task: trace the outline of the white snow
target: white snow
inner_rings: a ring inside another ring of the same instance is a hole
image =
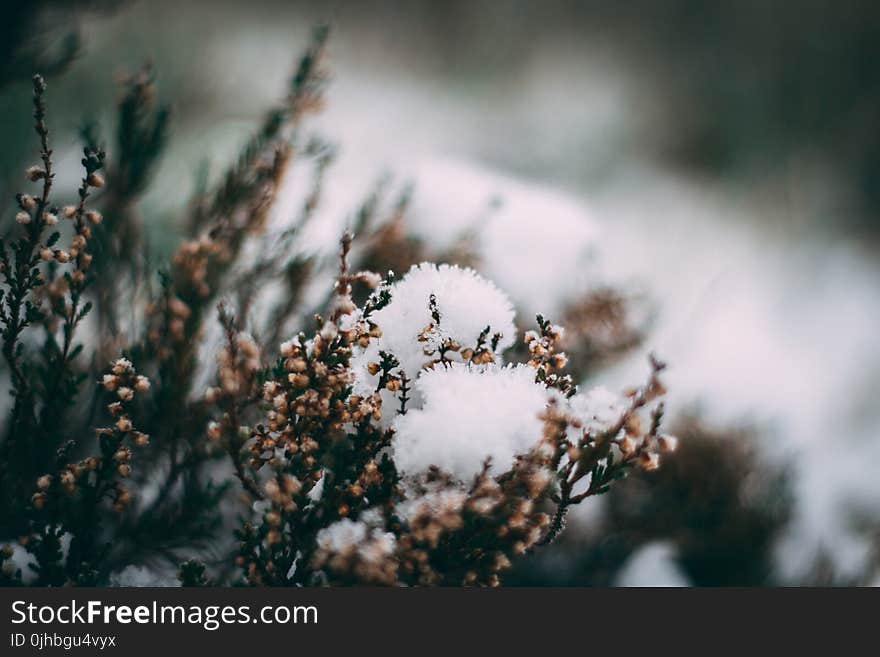
[[[480,367],[453,364],[424,372],[415,384],[425,402],[423,406],[397,417],[393,426],[397,434],[393,443],[393,455],[398,468],[406,474],[418,474],[433,464],[463,481],[468,481],[479,472],[486,458],[491,456],[493,472],[502,472],[512,466],[515,455],[525,453],[542,435],[542,423],[539,416],[547,404],[549,394],[545,387],[535,382],[535,369],[524,365],[502,367],[495,365]]]
[[[424,353],[425,348],[437,342],[419,342],[419,334],[432,320],[429,302],[431,295],[435,296],[440,319],[436,334],[437,340],[453,339],[463,348],[474,348],[481,333],[486,327],[490,327],[489,338],[496,332],[503,335],[497,347],[500,352],[512,345],[516,337],[513,308],[507,296],[492,283],[469,269],[455,266],[424,263],[415,266],[400,280],[392,286],[392,300],[386,307],[374,313],[370,319],[376,323],[382,331],[382,336],[355,358],[360,386],[364,391],[375,387],[375,378],[366,373],[366,365],[372,361],[379,361],[379,351],[391,352],[400,362],[401,367],[410,379],[415,379],[425,364],[433,358]]]

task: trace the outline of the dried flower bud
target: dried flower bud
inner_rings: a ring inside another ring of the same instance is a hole
[[[288,380],[294,387],[299,388],[304,388],[308,386],[310,381],[308,375],[300,373],[296,374],[292,373],[288,375]]]
[[[150,382],[147,377],[142,375],[137,375],[135,383],[135,388],[138,392],[143,393],[147,392],[150,388]]]
[[[124,374],[133,368],[131,363],[128,359],[124,358],[118,358],[113,364],[111,370],[113,374],[120,375]]]
[[[46,177],[46,171],[40,166],[35,165],[27,168],[25,174],[27,179],[32,182],[36,182]]]
[[[637,442],[632,438],[626,435],[618,444],[622,454],[626,457],[631,456],[635,451],[637,446]]]
[[[102,385],[107,391],[111,391],[115,390],[118,384],[118,377],[112,374],[105,374],[102,379]]]
[[[328,321],[324,323],[320,333],[321,338],[326,341],[332,341],[338,334],[338,328],[336,324]]]
[[[25,225],[31,223],[31,215],[27,212],[21,211],[16,214],[15,219],[19,224]]]
[[[626,420],[624,427],[626,434],[633,437],[641,435],[643,431],[642,420],[638,413],[632,413]]]
[[[121,432],[129,432],[132,428],[132,423],[128,417],[123,416],[118,419],[115,425],[117,429]]]
[[[221,424],[215,421],[208,422],[207,430],[207,434],[210,439],[215,441],[220,439],[222,434],[222,429]]]
[[[122,463],[117,467],[117,471],[121,477],[126,477],[130,476],[131,472],[131,466],[126,463]]]
[[[75,486],[76,479],[74,473],[69,469],[65,469],[60,473],[59,478],[61,484],[67,491],[72,491]]]
[[[640,455],[638,461],[640,467],[647,471],[651,471],[656,470],[659,466],[659,455],[653,452],[644,451]]]
[[[665,453],[672,453],[677,449],[678,443],[678,438],[668,434],[664,434],[658,437],[658,443],[661,450]]]
[[[123,386],[118,389],[117,394],[122,401],[128,401],[132,400],[134,395],[134,391],[130,388],[126,386]]]
[[[99,172],[94,172],[89,175],[87,180],[88,184],[95,188],[99,188],[104,186],[105,182],[103,177]]]
[[[54,254],[52,250],[48,248],[44,248],[40,250],[40,258],[44,261],[48,262],[54,258]]]
[[[43,222],[48,226],[53,226],[58,223],[58,219],[56,214],[46,211],[43,215]]]
[[[51,484],[52,479],[51,475],[46,474],[38,478],[37,483],[37,487],[41,490],[45,490],[49,488]]]
[[[43,508],[47,499],[47,494],[40,492],[33,494],[31,501],[34,508],[38,510]]]

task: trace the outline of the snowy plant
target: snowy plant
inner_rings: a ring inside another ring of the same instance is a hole
[[[420,407],[398,415],[393,425],[396,436],[393,445],[393,458],[400,473],[419,473],[435,466],[463,481],[469,481],[480,472],[486,459],[490,459],[493,472],[508,470],[513,466],[515,457],[530,450],[541,431],[541,416],[548,403],[547,388],[535,380],[535,369],[525,365],[502,367],[495,364],[481,365],[454,363],[432,367],[417,378],[415,388],[423,400]]]
[[[502,351],[513,344],[516,332],[513,307],[507,296],[494,285],[470,269],[442,264],[422,263],[411,268],[402,279],[393,285],[390,302],[371,314],[369,319],[383,328],[381,336],[370,344],[358,358],[368,363],[379,361],[382,352],[394,354],[403,373],[413,380],[428,362],[452,362],[463,359],[479,361],[484,353]]]
[[[537,315],[536,329],[522,330],[543,298],[552,311],[567,306],[577,281],[558,281],[546,267],[553,255],[578,253],[593,231],[585,226],[569,249],[556,247],[577,213],[553,204],[534,259],[505,260],[505,253],[530,235],[520,224],[508,232],[496,225],[490,266],[512,285],[531,270],[537,274],[509,295],[465,263],[467,248],[455,243],[435,265],[424,257],[442,250],[395,234],[409,206],[407,193],[388,206],[372,194],[355,213],[332,264],[303,239],[314,229],[332,149],[305,131],[305,120],[322,105],[324,29],[302,57],[283,101],[270,110],[234,162],[192,199],[180,224],[188,234],[170,253],[147,256],[136,208],[165,145],[168,110],[158,103],[150,69],[124,79],[116,145],[105,155],[97,130],[84,130],[83,176],[70,204],[56,203],[55,168],[46,119],[45,82],[35,76],[33,109],[40,161],[25,170],[32,192],[19,194],[8,237],[0,246],[0,339],[12,400],[0,445],[0,584],[85,585],[166,583],[175,570],[181,584],[320,585],[324,584],[495,585],[518,557],[556,539],[571,507],[605,491],[634,468],[653,471],[677,441],[660,432],[663,363],[651,358],[647,383],[617,396],[601,389],[579,394],[563,347],[582,336]],[[299,204],[298,221],[278,229],[276,204],[293,165],[310,167],[311,186]],[[384,266],[377,275],[368,264],[397,259],[400,277]],[[587,326],[595,306],[580,304],[578,324]],[[525,313],[517,317],[511,299],[525,299]]]

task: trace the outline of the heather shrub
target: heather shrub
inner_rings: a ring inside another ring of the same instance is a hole
[[[39,161],[25,170],[30,189],[16,197],[15,222],[0,244],[2,349],[11,399],[0,444],[0,534],[3,584],[78,585],[180,583],[278,585],[369,584],[400,585],[496,585],[517,558],[553,541],[564,529],[569,508],[603,494],[632,471],[654,472],[678,440],[662,432],[664,363],[651,357],[643,384],[618,394],[602,388],[579,392],[575,380],[639,342],[645,325],[631,320],[629,296],[612,289],[584,289],[547,271],[547,259],[577,221],[555,214],[513,270],[503,256],[530,234],[520,219],[489,225],[492,248],[472,249],[466,233],[441,248],[408,228],[411,194],[405,189],[391,199],[383,182],[352,214],[332,261],[309,246],[309,229],[317,222],[333,148],[308,131],[308,118],[323,105],[325,30],[321,28],[299,63],[283,101],[271,110],[216,185],[199,189],[181,221],[188,234],[158,268],[144,241],[137,204],[160,162],[170,117],[148,68],[124,80],[115,142],[105,147],[96,128],[83,129],[82,180],[70,204],[57,186],[43,78],[34,76],[33,103]],[[277,225],[279,200],[292,167],[311,167],[311,181],[294,220]],[[537,313],[531,329],[514,306],[535,310],[542,301],[568,321],[570,331]],[[526,286],[516,285],[515,268],[533,272]],[[491,280],[493,273],[516,288],[509,292]]]

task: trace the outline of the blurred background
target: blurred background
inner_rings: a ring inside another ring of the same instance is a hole
[[[90,122],[112,137],[118,75],[152,64],[161,99],[173,107],[171,137],[155,180],[139,208],[156,259],[164,258],[185,228],[180,218],[196,186],[236,152],[263,112],[279,95],[314,23],[331,23],[330,67],[334,73],[325,111],[312,129],[339,149],[328,175],[327,224],[312,233],[310,248],[332,248],[348,216],[383,173],[415,185],[413,228],[427,241],[455,238],[493,194],[524,210],[516,218],[528,226],[483,245],[500,284],[528,311],[554,312],[563,304],[529,281],[612,287],[637,300],[639,340],[582,373],[583,383],[619,388],[642,379],[646,353],[653,350],[669,362],[670,422],[682,439],[680,451],[661,472],[635,477],[577,512],[564,539],[518,565],[508,583],[657,585],[880,584],[880,349],[876,347],[880,313],[880,5],[866,1],[612,2],[596,0],[398,2],[169,2],[57,1],[4,7],[0,65],[0,207],[9,215],[23,169],[35,156],[29,116],[30,76],[38,70],[49,78],[50,117],[64,187],[74,186],[80,128]],[[553,223],[559,211],[584,224]],[[574,240],[589,247],[568,257]]]

